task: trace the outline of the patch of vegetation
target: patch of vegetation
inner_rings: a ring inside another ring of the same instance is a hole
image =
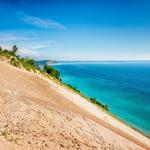
[[[18,54],[17,56],[18,50],[18,48],[15,44],[12,48],[12,50],[2,49],[2,47],[0,47],[0,56],[2,56],[8,58],[10,63],[15,66],[21,68],[23,68],[29,71],[31,71],[38,72],[36,71],[42,72],[38,65],[36,64],[35,60],[31,59],[27,57],[25,58],[21,58]]]
[[[20,67],[20,62],[14,57],[13,56],[10,60],[10,62],[12,65],[20,68],[21,66]]]
[[[97,98],[90,98],[90,100],[92,103],[97,105],[103,108],[104,110],[109,111],[108,106],[101,103],[97,100],[95,99]]]
[[[59,80],[61,80],[60,77],[60,72],[51,66],[50,66],[46,64],[43,69],[43,71],[55,78]]]
[[[27,57],[25,58],[20,58],[18,59],[21,64],[25,69],[29,71],[33,71],[36,72],[37,71],[42,72],[42,71],[38,66],[36,62],[32,59],[30,59]]]
[[[0,51],[0,55],[3,56],[5,56],[7,58],[15,57],[16,56],[14,52],[12,51],[10,51],[6,49],[3,50],[1,47]]]
[[[75,87],[69,84],[65,85],[70,88],[79,93],[80,93],[80,90],[79,90]]]
[[[97,100],[95,99],[97,98],[92,98],[92,96],[89,100],[94,104],[102,108],[106,111],[109,111],[108,106],[103,104]],[[81,96],[85,97],[86,96],[82,95],[83,94],[79,91],[81,90],[79,90],[75,87],[69,84],[66,84],[66,86],[70,88],[81,95]],[[86,97],[86,98],[87,98],[88,97]]]

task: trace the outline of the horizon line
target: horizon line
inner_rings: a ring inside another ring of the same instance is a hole
[[[37,61],[56,61],[61,62],[59,61],[73,62],[127,62],[132,61],[130,62],[143,61],[150,61],[150,59],[148,60],[64,60],[50,59],[36,59],[38,60],[34,59]]]

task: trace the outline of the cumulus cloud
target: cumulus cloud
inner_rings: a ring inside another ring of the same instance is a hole
[[[62,24],[53,20],[40,18],[41,17],[37,17],[25,15],[24,16],[22,19],[23,22],[27,24],[30,24],[37,27],[48,29],[59,29],[64,30],[67,28]]]

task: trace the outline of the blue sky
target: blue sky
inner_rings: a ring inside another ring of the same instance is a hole
[[[75,60],[145,60],[150,59],[150,0],[0,0],[0,45],[5,48],[11,48],[11,46],[15,44],[19,47],[20,55],[27,56],[37,59]]]

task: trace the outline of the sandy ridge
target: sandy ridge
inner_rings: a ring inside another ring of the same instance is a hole
[[[149,149],[150,142],[148,138],[128,127],[123,124],[84,99],[80,96],[71,91],[69,91],[63,87],[48,79],[40,75],[16,68],[10,65],[5,62],[0,61],[0,145],[2,150],[13,149],[83,149],[138,149]]]

